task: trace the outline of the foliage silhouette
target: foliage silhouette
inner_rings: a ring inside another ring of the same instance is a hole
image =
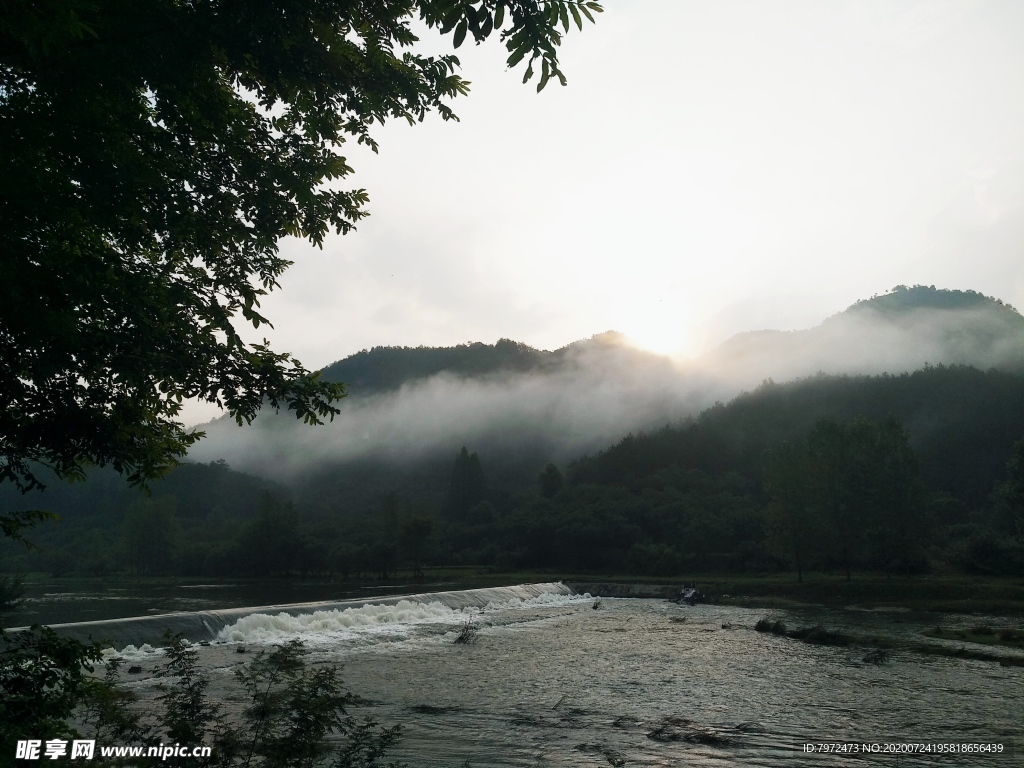
[[[346,234],[366,215],[367,192],[328,185],[354,172],[338,149],[350,141],[378,150],[370,129],[389,118],[422,121],[429,112],[456,119],[447,101],[468,91],[456,55],[413,52],[416,22],[451,36],[454,45],[497,37],[508,51],[509,66],[526,63],[526,81],[538,73],[540,89],[552,78],[565,84],[557,53],[564,34],[602,9],[593,0],[481,0],[475,3],[422,0],[385,4],[369,2],[159,3],[143,7],[109,0],[6,4],[0,14],[0,242],[6,265],[0,292],[0,478],[26,490],[44,485],[43,465],[61,478],[81,479],[88,465],[110,465],[137,484],[162,475],[203,434],[176,421],[184,397],[221,404],[240,423],[251,421],[263,406],[288,410],[311,425],[333,417],[346,390],[264,344],[245,345],[235,323],[267,324],[258,307],[290,263],[279,255],[278,242],[286,236],[301,237],[320,247],[330,231]],[[7,536],[35,518],[24,512],[2,518]]]
[[[385,763],[386,755],[400,737],[400,727],[380,728],[371,718],[355,719],[346,710],[359,699],[345,690],[334,665],[311,670],[304,661],[305,649],[297,640],[257,654],[235,674],[248,702],[240,716],[232,720],[209,695],[209,679],[198,667],[198,651],[180,636],[171,638],[160,674],[163,680],[157,708],[146,707],[120,682],[120,660],[108,660],[102,679],[89,674],[100,658],[99,648],[60,638],[46,627],[3,636],[0,669],[0,765],[14,765],[15,739],[31,737],[96,739],[98,745],[157,746],[170,743],[211,746],[210,757],[164,757],[167,766],[208,766],[212,768],[398,768],[399,763]],[[102,758],[97,751],[93,763],[102,767],[133,763],[130,758]]]

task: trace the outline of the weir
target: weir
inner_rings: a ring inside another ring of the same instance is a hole
[[[158,644],[166,633],[180,634],[192,642],[214,641],[221,631],[246,617],[261,614],[274,616],[283,613],[296,616],[358,608],[370,605],[393,606],[403,601],[422,604],[439,603],[452,610],[459,610],[534,598],[544,595],[574,595],[574,591],[562,582],[545,583],[383,597],[236,608],[209,611],[183,612],[108,620],[49,625],[59,635],[85,642],[97,642],[120,649],[126,645]]]

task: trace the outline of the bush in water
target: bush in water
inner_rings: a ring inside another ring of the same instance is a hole
[[[454,644],[473,644],[477,638],[478,630],[474,622],[474,618],[470,615],[465,622],[454,640]]]
[[[761,618],[755,625],[755,630],[762,633],[769,633],[779,635],[786,635],[786,626],[781,620],[773,622],[765,618]]]

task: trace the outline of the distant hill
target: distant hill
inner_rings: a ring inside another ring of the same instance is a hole
[[[1004,479],[1007,461],[1014,442],[1024,437],[1024,377],[994,370],[983,372],[971,367],[939,365],[900,375],[858,376],[818,375],[782,384],[767,383],[730,401],[705,410],[693,423],[629,437],[596,455],[578,462],[573,473],[576,482],[645,485],[641,480],[673,466],[716,473],[734,469],[750,477],[759,477],[765,451],[799,439],[820,419],[848,422],[860,416],[877,421],[893,416],[906,427],[929,488],[946,492],[970,505],[986,506],[997,484]]]
[[[207,462],[225,458],[232,466],[283,479],[309,471],[314,464],[333,466],[368,460],[403,464],[426,457],[448,456],[466,445],[521,456],[544,455],[566,460],[582,452],[599,448],[631,430],[654,427],[697,411],[715,398],[693,389],[699,377],[684,382],[680,371],[670,359],[633,348],[621,334],[607,332],[551,352],[504,339],[495,345],[469,344],[446,348],[373,348],[328,366],[323,375],[346,383],[350,396],[340,403],[341,415],[323,429],[311,429],[286,414],[264,414],[250,426],[240,428],[226,417],[204,426],[207,436],[190,451],[190,460]]]
[[[377,347],[359,352],[323,368],[322,374],[327,380],[344,382],[352,395],[395,390],[408,381],[429,377],[444,372],[468,376],[488,375],[498,372],[518,372],[536,370],[544,365],[552,353],[537,350],[525,344],[507,339],[500,339],[494,346],[478,342],[450,347]]]
[[[898,286],[889,293],[862,300],[811,329],[795,331],[759,330],[737,334],[698,360],[688,373],[701,371],[747,388],[769,378],[780,381],[821,372],[854,374],[913,371],[927,364],[962,364],[1024,373],[1024,318],[1010,305],[973,291],[946,290],[920,285],[911,287]],[[328,380],[345,382],[351,395],[358,397],[395,391],[406,384],[439,375],[473,379],[508,378],[523,374],[559,375],[598,364],[611,376],[631,375],[630,370],[667,370],[672,367],[666,358],[634,348],[623,334],[609,331],[553,351],[539,350],[514,340],[502,339],[492,345],[477,342],[448,347],[376,347],[364,350],[329,365],[321,372]]]
[[[262,416],[244,429],[225,418],[204,427],[208,436],[190,451],[190,460],[208,462],[226,458],[232,467],[289,482],[311,473],[346,474],[344,495],[372,476],[376,487],[387,488],[392,467],[449,461],[463,445],[488,457],[502,456],[510,486],[534,473],[548,461],[565,462],[613,443],[627,433],[652,430],[693,417],[719,400],[725,402],[767,380],[783,382],[820,373],[844,375],[900,374],[938,365],[962,365],[1024,374],[1024,319],[1011,306],[974,292],[899,287],[887,294],[861,301],[806,331],[760,331],[737,335],[702,358],[685,365],[632,347],[621,334],[609,332],[547,352],[505,338],[492,345],[477,343],[441,348],[376,347],[345,358],[323,369],[326,378],[347,383],[350,395],[341,405],[342,414],[325,428],[311,429],[287,414]]]
[[[608,331],[585,340],[578,341],[554,351],[539,350],[517,341],[502,338],[492,345],[477,342],[448,347],[376,347],[353,354],[324,368],[322,374],[327,380],[344,382],[351,396],[362,396],[393,391],[408,383],[441,374],[469,378],[506,377],[529,373],[555,374],[570,372],[585,364],[592,365],[600,359],[604,364],[622,368],[654,365],[663,368],[669,363],[663,357],[634,348],[625,336],[614,331]]]
[[[1024,319],[1012,306],[973,291],[943,290],[930,286],[896,287],[890,293],[862,300],[811,329],[799,331],[753,331],[736,335],[697,361],[704,368],[748,388],[767,378],[782,381],[819,372],[857,374],[913,371],[927,364],[959,364],[1024,373]]]
[[[71,571],[97,576],[126,566],[125,535],[127,521],[157,509],[170,511],[175,519],[172,532],[185,528],[183,558],[191,561],[189,567],[198,574],[206,557],[216,562],[220,556],[208,545],[211,538],[240,530],[255,516],[261,496],[267,492],[285,496],[287,489],[270,481],[232,470],[223,462],[210,464],[183,464],[150,484],[150,493],[130,486],[111,468],[94,468],[87,473],[87,482],[68,483],[50,477],[45,491],[35,491],[23,496],[7,484],[0,488],[0,510],[40,508],[56,514],[60,522],[40,524],[29,532],[29,539],[38,549],[29,549],[6,537],[0,537],[0,570],[45,571],[58,575]]]
[[[301,459],[287,486],[275,485],[217,464],[182,466],[154,484],[152,498],[131,490],[113,472],[97,470],[85,484],[55,484],[44,494],[31,494],[28,503],[59,512],[65,520],[32,533],[41,550],[29,552],[11,542],[0,542],[0,560],[9,568],[60,573],[68,569],[95,575],[119,571],[224,575],[259,572],[256,542],[291,553],[287,568],[298,573],[366,569],[376,556],[387,560],[400,550],[398,519],[412,515],[432,518],[436,539],[435,562],[502,564],[506,567],[611,568],[671,576],[686,569],[773,567],[762,525],[768,500],[761,479],[766,456],[786,441],[799,442],[819,418],[847,422],[861,416],[877,421],[894,415],[905,425],[922,470],[934,531],[928,542],[929,558],[971,571],[1024,575],[1024,550],[1006,535],[1014,523],[993,492],[1006,477],[1006,464],[1014,442],[1024,435],[1024,376],[960,366],[934,366],[910,374],[871,376],[817,376],[784,384],[769,384],[707,409],[692,421],[608,440],[593,456],[558,462],[567,482],[552,498],[541,498],[538,476],[552,458],[551,445],[530,437],[506,412],[493,425],[498,434],[470,441],[469,450],[478,453],[483,480],[483,502],[459,517],[448,508],[457,444],[438,441],[434,450],[400,460],[374,453],[332,454],[332,430],[288,430],[276,436],[265,430],[235,430],[252,441],[247,450],[274,450]],[[348,436],[367,425],[350,421],[337,435]],[[293,508],[264,495],[267,490],[294,501]],[[10,493],[0,496],[0,504],[22,501]],[[390,409],[403,398],[383,397]]]

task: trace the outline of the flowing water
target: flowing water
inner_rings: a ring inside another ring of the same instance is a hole
[[[219,613],[212,646],[206,648],[216,686],[228,686],[231,668],[247,659],[232,652],[235,643],[249,650],[299,637],[309,646],[313,662],[343,663],[347,686],[373,703],[361,711],[384,724],[402,723],[404,735],[394,755],[414,766],[455,766],[467,759],[472,766],[1024,766],[1024,668],[896,650],[884,665],[864,663],[864,647],[822,647],[753,631],[753,624],[765,615],[796,627],[820,623],[832,629],[920,642],[923,625],[906,615],[821,611],[815,613],[701,605],[689,607],[656,600],[602,598],[596,610],[593,598],[571,594],[563,585],[551,584],[417,596],[374,604],[319,604],[250,614]],[[803,745],[845,741],[863,744],[1001,744],[999,754],[809,754]],[[123,654],[152,670],[159,661],[157,652],[129,646]],[[476,642],[459,646],[452,641],[469,620],[476,629]],[[144,694],[152,680],[132,682]],[[953,627],[958,619],[946,617],[944,626]]]

